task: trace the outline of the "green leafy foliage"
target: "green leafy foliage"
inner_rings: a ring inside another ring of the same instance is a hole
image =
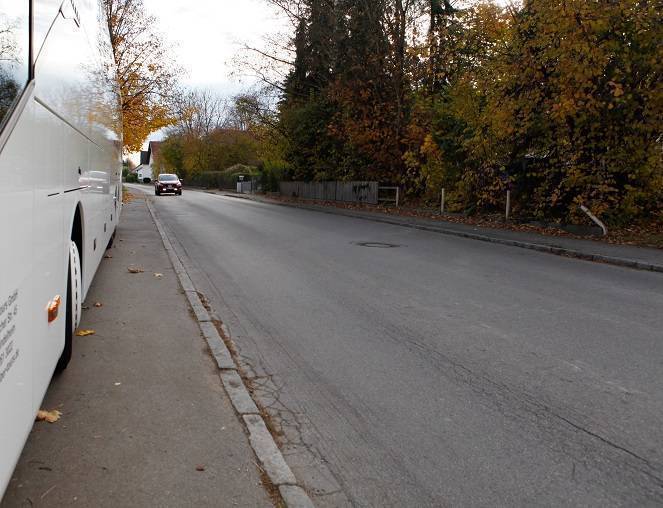
[[[167,172],[174,172],[188,179],[204,172],[220,172],[238,164],[249,165],[253,166],[258,163],[258,142],[250,132],[235,129],[217,128],[206,134],[198,136],[186,134],[171,134],[162,143],[158,164]]]

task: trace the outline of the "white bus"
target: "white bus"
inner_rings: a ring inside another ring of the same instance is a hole
[[[112,239],[121,210],[121,150],[120,119],[108,31],[98,0],[0,0],[0,500],[5,491],[53,374],[66,367],[72,353],[72,336],[81,316],[81,305],[106,248]]]

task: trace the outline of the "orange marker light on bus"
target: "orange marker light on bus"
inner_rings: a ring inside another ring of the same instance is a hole
[[[54,299],[50,301],[47,308],[48,316],[48,322],[50,323],[56,320],[58,316],[59,312],[59,308],[62,301],[61,295],[57,295]]]

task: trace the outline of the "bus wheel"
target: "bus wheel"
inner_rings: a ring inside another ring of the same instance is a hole
[[[112,248],[113,245],[116,232],[117,231],[114,231],[109,239],[106,249],[107,250],[111,248]]]
[[[56,372],[61,372],[65,369],[71,360],[73,345],[73,338],[74,332],[80,322],[82,307],[82,279],[80,257],[78,249],[74,241],[70,241],[70,251],[67,284],[66,307],[65,338],[65,342],[64,349],[60,357],[56,366]]]

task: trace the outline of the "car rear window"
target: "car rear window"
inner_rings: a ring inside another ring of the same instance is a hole
[[[166,174],[159,176],[159,181],[177,181],[178,179],[176,175]]]

